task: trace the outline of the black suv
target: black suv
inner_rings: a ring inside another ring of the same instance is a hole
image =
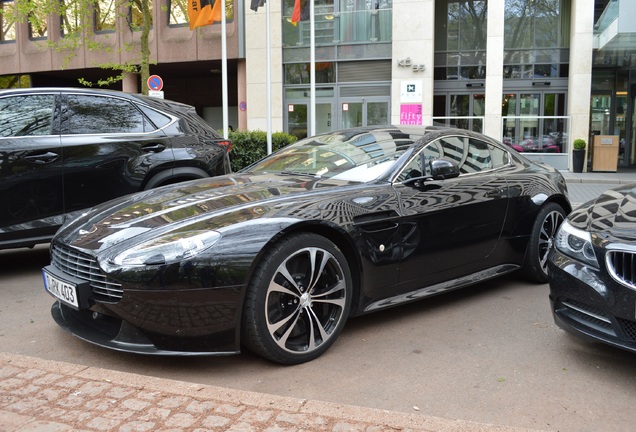
[[[65,88],[39,88],[0,91],[0,249],[29,246],[47,242],[71,213],[122,195],[182,181],[230,173],[229,153],[232,143],[226,140],[197,115],[193,107],[170,101],[113,91]]]

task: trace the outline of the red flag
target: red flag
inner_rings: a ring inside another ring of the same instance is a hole
[[[222,19],[221,12],[221,0],[189,0],[188,5],[188,13],[190,24],[190,28],[191,30],[195,28],[212,24],[214,22],[220,22]],[[214,4],[212,7],[212,1]]]
[[[295,0],[294,7],[290,22],[295,26],[296,26],[299,21],[309,20],[309,12],[307,6],[307,0]]]

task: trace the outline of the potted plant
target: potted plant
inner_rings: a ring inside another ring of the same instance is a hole
[[[586,152],[586,140],[579,138],[574,140],[573,145],[573,153],[572,157],[573,165],[573,172],[578,173],[582,173],[584,165]]]

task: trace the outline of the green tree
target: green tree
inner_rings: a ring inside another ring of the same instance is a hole
[[[93,50],[112,51],[111,47],[94,36],[98,33],[104,33],[102,37],[108,37],[107,33],[119,32],[140,32],[139,43],[123,43],[121,51],[135,54],[126,56],[132,59],[122,63],[114,62],[95,65],[112,72],[111,76],[93,83],[81,78],[80,83],[87,85],[107,85],[115,83],[123,79],[125,73],[139,74],[142,82],[146,82],[150,74],[150,57],[149,34],[152,27],[152,0],[14,0],[14,7],[5,7],[0,10],[3,22],[28,22],[31,38],[38,39],[55,51],[64,53],[64,67],[68,66],[80,48],[84,47]],[[50,15],[61,17],[61,37],[57,40],[53,40],[48,37],[47,20]],[[142,90],[147,94],[147,89],[142,85]],[[118,29],[117,23],[121,24]]]

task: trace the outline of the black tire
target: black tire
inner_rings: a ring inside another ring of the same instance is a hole
[[[314,234],[304,233],[291,235],[270,248],[257,266],[247,289],[242,320],[242,344],[250,350],[270,360],[284,364],[298,364],[312,360],[324,353],[334,342],[342,330],[348,317],[351,300],[352,284],[349,267],[343,254],[334,244],[325,238]]]
[[[555,203],[547,203],[539,212],[536,219],[531,233],[526,252],[524,263],[520,271],[522,277],[530,281],[540,283],[546,283],[548,280],[547,260],[554,243],[554,238],[559,227],[566,217],[566,213],[562,207]]]

